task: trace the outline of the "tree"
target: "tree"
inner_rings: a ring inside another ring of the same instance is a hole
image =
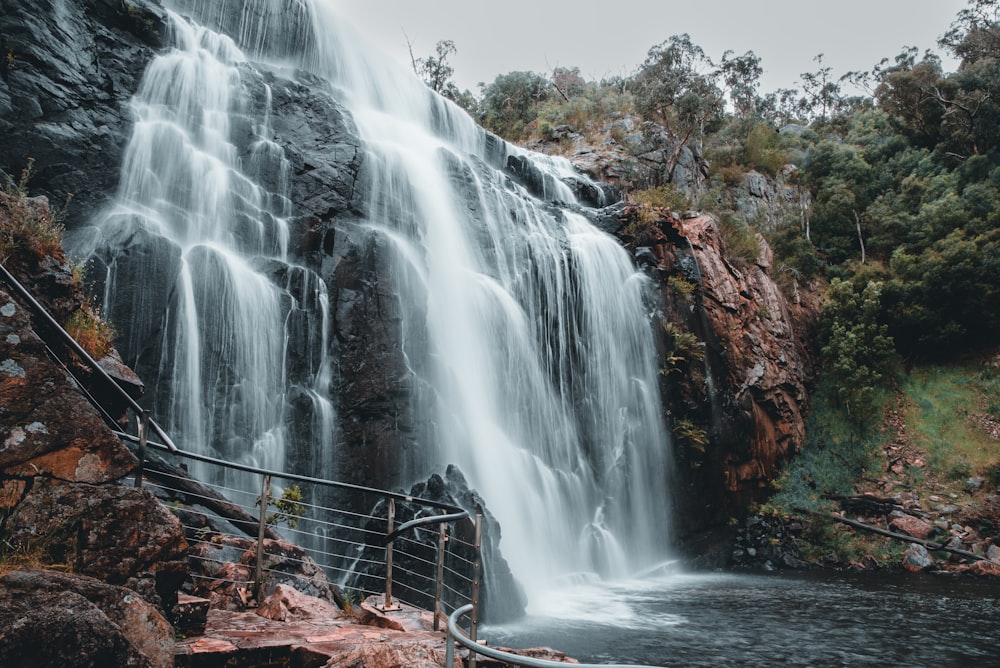
[[[587,89],[587,84],[585,80],[581,75],[578,67],[569,68],[561,67],[557,67],[553,69],[551,80],[554,88],[564,100],[568,102],[573,98],[577,97],[586,93]]]
[[[818,251],[824,255],[830,263],[837,264],[860,255],[863,245],[861,223],[865,211],[875,195],[873,169],[864,159],[857,147],[844,145],[834,141],[823,141],[810,150],[803,180],[811,189],[813,196],[813,213],[811,227],[811,237]]]
[[[877,403],[878,394],[895,363],[895,347],[886,325],[880,323],[882,282],[868,281],[859,292],[851,282],[834,279],[829,288],[824,308],[821,340],[824,365],[834,385],[837,400],[857,426],[863,426],[880,413],[880,407]]]
[[[760,58],[750,51],[740,56],[732,56],[734,52],[730,50],[723,54],[719,71],[729,94],[730,100],[737,115],[743,118],[754,117],[760,114],[761,101],[758,95],[758,91],[763,70]]]
[[[876,68],[875,75],[878,81],[874,94],[879,107],[886,113],[895,128],[907,137],[921,145],[931,147],[935,146],[941,138],[941,120],[945,110],[939,101],[939,91],[942,75],[940,58],[928,51],[920,62],[916,60],[917,49],[912,46],[896,56],[894,65],[886,67],[886,60]]]
[[[1000,0],[969,0],[970,7],[961,11],[947,33],[938,41],[941,46],[953,52],[964,64],[976,62],[985,58],[1000,59]]]
[[[674,150],[667,164],[667,181],[671,180],[683,149],[693,137],[703,134],[708,126],[721,119],[724,108],[722,94],[715,82],[716,73],[711,71],[712,63],[701,48],[691,42],[688,34],[672,37],[649,50],[646,60],[630,84],[635,100],[636,110],[647,119],[659,122],[676,141]]]
[[[691,42],[689,34],[671,37],[662,43],[651,48],[644,63],[632,82],[631,88],[636,97],[635,102],[637,111],[650,120],[656,120],[674,134],[689,134],[692,128],[697,129],[698,121],[721,112],[721,93],[715,85],[713,73],[703,75],[702,71],[711,67],[712,63],[701,48]],[[677,108],[683,108],[684,121],[680,117]],[[697,99],[707,93],[710,97],[704,99]]]
[[[804,73],[800,74],[804,96],[800,101],[801,110],[806,116],[819,118],[825,120],[838,110],[841,98],[840,82],[831,79],[832,67],[822,67],[823,56],[822,52],[813,59],[821,66],[815,73]]]
[[[549,80],[541,75],[531,72],[522,71],[500,75],[489,85],[480,84],[481,92],[480,113],[483,126],[506,138],[514,140],[521,138],[527,125],[537,118],[539,105],[549,97],[551,88]]]
[[[437,42],[434,55],[424,58],[414,59],[412,47],[409,43],[411,61],[414,72],[423,79],[427,86],[437,93],[451,100],[471,113],[475,109],[476,103],[474,97],[468,90],[461,92],[452,80],[454,69],[447,60],[458,51],[452,40],[442,40]]]
[[[779,128],[798,120],[802,120],[802,111],[798,103],[799,90],[789,89],[782,88],[774,92],[766,94],[763,98],[758,100],[760,116]]]

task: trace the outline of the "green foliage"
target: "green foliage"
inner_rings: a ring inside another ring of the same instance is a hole
[[[693,302],[697,286],[679,275],[671,275],[667,281],[671,294],[679,297],[684,301],[689,303]]]
[[[776,260],[777,269],[775,279],[780,285],[783,281],[792,280],[810,280],[816,277],[821,271],[822,263],[810,239],[806,238],[797,224],[786,224],[777,227],[766,237]]]
[[[960,483],[973,474],[988,476],[992,466],[1000,464],[1000,445],[981,428],[977,415],[1000,416],[997,404],[1000,387],[1000,370],[977,359],[964,364],[943,366],[935,365],[914,368],[902,381],[902,391],[910,398],[907,406],[906,421],[914,444],[927,454],[927,467],[939,477]]]
[[[528,126],[538,117],[540,105],[550,97],[551,83],[543,76],[535,73],[523,71],[500,75],[489,85],[481,85],[480,118],[484,127],[507,139],[516,140],[527,137],[530,132]]]
[[[303,501],[302,491],[296,483],[283,490],[281,495],[276,498],[268,493],[268,508],[273,508],[275,512],[268,514],[266,518],[267,523],[273,525],[279,523],[285,523],[289,528],[294,529],[298,526],[298,522],[305,514],[307,509]],[[260,498],[258,497],[256,505],[260,506]]]
[[[787,466],[780,476],[776,485],[777,491],[769,503],[780,512],[792,512],[796,508],[819,511],[830,507],[823,495],[844,495],[853,493],[853,486],[873,465],[886,436],[874,429],[859,435],[854,423],[840,406],[837,389],[825,374],[814,397],[806,426],[806,441],[801,452]]]
[[[777,176],[788,161],[787,152],[782,149],[779,135],[771,125],[760,121],[754,125],[745,141],[743,163],[753,169],[773,177]]]
[[[671,424],[671,430],[674,437],[674,443],[681,451],[682,458],[689,462],[692,467],[696,468],[700,467],[701,457],[709,443],[709,439],[706,431],[698,426],[691,419],[683,418],[673,420]]]
[[[730,261],[739,266],[748,266],[756,261],[760,253],[760,243],[756,232],[746,223],[738,218],[731,212],[725,211],[718,215],[719,230],[725,245],[726,256]]]
[[[881,414],[882,404],[881,399],[882,389],[891,378],[895,362],[895,349],[886,325],[879,323],[882,283],[868,281],[860,291],[850,282],[834,279],[829,288],[823,314],[821,340],[824,371],[832,386],[833,396],[846,413],[853,424],[863,429]]]
[[[672,322],[664,322],[663,328],[667,338],[666,344],[668,351],[666,358],[666,367],[660,371],[663,375],[674,373],[684,374],[703,361],[705,354],[705,344],[699,340],[694,333],[682,330]]]
[[[893,277],[886,290],[888,320],[894,336],[899,337],[905,348],[926,357],[940,357],[952,353],[954,346],[967,344],[977,348],[995,344],[1000,327],[1000,311],[995,307],[1000,301],[1000,229],[994,229],[985,234],[973,236],[957,228],[942,239],[912,253],[901,247],[893,254],[891,266]]]

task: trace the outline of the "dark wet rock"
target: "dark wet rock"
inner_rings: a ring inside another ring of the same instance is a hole
[[[730,565],[734,567],[771,571],[779,569],[803,569],[808,567],[802,556],[795,539],[803,533],[801,525],[777,515],[756,515],[748,518],[744,524],[737,532],[731,553]]]
[[[458,506],[469,512],[473,518],[478,511],[483,513],[482,562],[489,565],[484,575],[481,601],[485,618],[494,623],[510,620],[523,615],[527,600],[523,589],[513,576],[499,549],[501,526],[485,506],[479,494],[471,489],[460,470],[452,465],[447,467],[445,477],[433,473],[426,482],[418,483],[411,488],[409,496]],[[394,558],[403,572],[408,571],[428,575],[429,564],[437,563],[438,525],[430,525],[412,529],[406,542],[406,554],[398,554]],[[474,521],[462,520],[454,524],[454,539],[448,542],[449,559],[447,567],[471,579],[469,565],[477,558],[471,547],[474,543]],[[433,610],[433,579],[426,581],[401,575],[409,603]],[[395,501],[395,522],[397,526],[414,519],[439,514],[438,510],[413,502]],[[368,590],[379,590],[384,572],[380,569],[362,569],[355,575],[354,586]],[[374,536],[384,532],[388,509],[386,501],[380,501],[373,510],[366,529]],[[365,546],[364,559],[380,560],[384,554],[384,543],[374,541]],[[451,601],[448,608],[453,608],[466,602]]]
[[[67,193],[74,193],[71,221],[86,219],[106,203],[117,182],[121,155],[133,122],[129,104],[147,62],[163,44],[167,32],[165,12],[154,0],[102,0],[26,3],[19,0],[0,0],[0,47],[5,57],[0,68],[0,134],[5,138],[0,157],[0,169],[16,174],[32,156],[37,169],[31,187],[49,195],[53,202],[61,205]]]
[[[165,611],[173,607],[176,594],[187,574],[185,559],[187,546],[180,523],[146,490],[115,486],[70,483],[39,476],[30,480],[23,498],[6,520],[11,546],[28,552],[41,551],[48,563],[68,563],[77,572],[129,587]]]
[[[0,578],[0,626],[4,631],[0,636],[0,664],[13,668],[17,666],[150,666],[154,668],[167,668],[173,665],[174,630],[156,609],[131,590],[82,575],[41,570],[19,570]]]

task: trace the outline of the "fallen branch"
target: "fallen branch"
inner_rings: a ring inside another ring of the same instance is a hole
[[[858,513],[872,513],[888,515],[895,510],[919,518],[925,519],[929,516],[925,512],[909,509],[904,507],[894,499],[879,497],[871,494],[851,495],[842,495],[826,494],[822,498],[838,502],[843,511]]]
[[[968,551],[950,547],[943,543],[938,543],[883,529],[858,521],[845,518],[832,513],[826,513],[799,508],[794,508],[795,512],[842,523],[857,529],[905,542],[918,544],[926,548],[930,551],[942,551],[978,561],[990,561],[985,557]]]

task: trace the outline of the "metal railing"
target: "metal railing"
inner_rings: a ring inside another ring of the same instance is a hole
[[[383,595],[379,608],[384,611],[399,610],[398,601],[434,612],[434,629],[439,630],[439,620],[461,604],[475,602],[478,614],[479,557],[475,537],[481,533],[482,516],[449,504],[379,489],[259,468],[184,451],[170,451],[160,443],[148,442],[150,449],[161,450],[167,458],[198,464],[202,469],[196,484],[180,469],[171,470],[168,461],[148,464],[143,484],[176,511],[193,546],[190,558],[204,562],[196,580],[222,580],[247,590],[256,601],[267,578],[303,578],[283,568],[290,562],[308,571],[307,557],[324,571],[325,581],[342,586],[347,596]],[[212,566],[227,543],[241,542],[252,543],[256,559],[245,580],[234,580],[213,574]],[[283,536],[302,550],[303,557],[283,557],[281,567],[269,566],[268,541]],[[324,501],[339,492],[349,494],[351,502],[335,505]],[[395,520],[399,507],[414,517],[396,527]],[[237,525],[241,533],[210,528],[226,523]],[[294,486],[298,488],[291,498],[281,494]],[[247,475],[257,479],[257,485],[247,485]],[[310,584],[322,586],[324,582],[313,578]],[[119,432],[121,436],[134,442],[136,438]]]
[[[127,408],[132,410],[140,427],[140,439],[149,434],[147,430],[152,429],[169,449],[176,451],[176,447],[164,430],[149,417],[149,413],[103,369],[30,293],[4,266],[0,263],[0,275],[43,321],[53,334],[64,344],[70,348],[99,378],[107,384],[107,388],[118,395],[125,403]]]
[[[457,609],[448,616],[445,666],[449,668],[454,665],[455,651],[455,641],[470,651],[470,664],[474,665],[474,656],[478,654],[514,666],[529,668],[565,668],[567,663],[522,656],[486,646],[476,641],[472,634],[466,635],[458,626],[459,617],[473,612],[473,606],[470,604]],[[630,664],[572,664],[578,668],[657,668]]]

